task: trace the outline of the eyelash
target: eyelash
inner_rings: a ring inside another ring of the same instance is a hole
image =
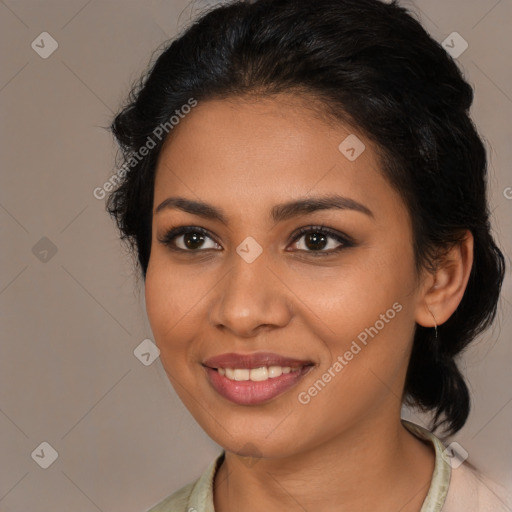
[[[322,225],[316,226],[306,226],[299,229],[291,235],[291,239],[289,243],[296,243],[303,235],[311,233],[317,233],[322,234],[334,239],[342,245],[329,251],[320,250],[316,251],[311,250],[307,251],[299,250],[299,252],[305,252],[316,257],[328,256],[337,253],[346,248],[352,247],[356,244],[350,238]],[[173,251],[188,253],[196,253],[203,252],[208,249],[187,250],[176,247],[173,243],[174,239],[182,235],[190,233],[199,233],[211,239],[219,245],[210,235],[206,229],[195,226],[181,226],[169,229],[158,241]]]

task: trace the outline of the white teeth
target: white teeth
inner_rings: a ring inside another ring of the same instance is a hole
[[[231,380],[240,381],[245,381],[250,380],[255,382],[268,380],[270,378],[276,378],[284,374],[298,371],[302,367],[294,367],[296,368],[275,366],[265,367],[266,366],[252,369],[243,369],[221,368],[217,369],[220,375],[224,376]]]
[[[270,366],[268,370],[269,376],[271,378],[279,377],[282,373],[282,371],[281,367],[277,366]]]
[[[240,381],[244,381],[249,380],[250,374],[250,370],[248,369],[234,369],[234,380]]]
[[[263,381],[268,379],[269,375],[268,369],[266,367],[263,367],[259,368],[252,369],[251,368],[249,377],[251,381]]]

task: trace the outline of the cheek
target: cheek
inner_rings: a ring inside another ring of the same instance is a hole
[[[172,273],[165,270],[154,261],[150,261],[146,275],[145,288],[145,299],[147,316],[157,345],[161,352],[161,358],[167,370],[167,361],[175,360],[175,356],[180,350],[182,337],[179,333],[186,311],[186,301],[180,291],[180,284],[175,277],[171,278]],[[173,357],[168,356],[173,353]]]
[[[338,432],[369,412],[384,407],[399,406],[414,328],[410,306],[395,301],[383,308],[364,312],[346,309],[341,320],[335,326],[336,335],[324,338],[327,349],[325,358],[317,371],[300,386],[295,397],[300,406],[302,427],[314,431],[318,418],[322,418],[322,436],[334,435]]]
[[[173,331],[179,327],[187,313],[192,310],[194,306],[200,300],[201,292],[196,284],[190,285],[194,277],[181,269],[177,269],[167,264],[163,258],[156,256],[149,262],[145,284],[145,298],[148,317],[155,336],[162,335],[163,331],[171,335]]]
[[[391,250],[386,258],[382,252],[377,257],[355,262],[319,278],[318,273],[314,281],[304,276],[294,280],[293,292],[304,301],[304,306],[297,302],[297,313],[306,323],[314,338],[321,341],[322,346],[318,345],[318,353],[322,354],[320,371],[307,381],[309,385],[331,370],[324,378],[329,380],[328,390],[316,403],[338,398],[351,402],[354,396],[359,395],[363,402],[382,391],[386,392],[386,385],[392,387],[397,384],[397,395],[401,393],[398,384],[405,369],[414,331],[414,290],[415,276],[412,258],[406,257],[399,261]],[[336,360],[340,363],[334,368]]]
[[[354,257],[347,257],[341,265],[327,269],[301,267],[281,270],[280,277],[293,292],[295,297],[296,311],[300,311],[318,325],[318,333],[330,339],[354,337],[363,329],[372,325],[391,308],[389,315],[394,317],[393,304],[398,301],[403,306],[413,299],[415,282],[413,263],[406,254],[399,260],[397,254],[390,252],[386,254],[382,251],[367,255],[363,258],[354,253]]]
[[[145,284],[145,298],[146,310],[153,333],[158,339],[159,333],[164,327],[165,317],[163,313],[170,298],[168,292],[171,289],[166,286],[165,279],[165,275],[161,275],[158,271],[152,259],[150,259],[146,275]]]
[[[196,353],[199,347],[194,341],[197,336],[199,328],[204,325],[207,313],[206,298],[208,290],[212,288],[214,282],[205,275],[200,275],[181,267],[169,265],[165,258],[160,258],[156,255],[150,262],[146,275],[145,288],[145,299],[147,316],[157,345],[160,350],[160,357],[166,370],[174,375],[184,375],[197,364],[198,357]]]

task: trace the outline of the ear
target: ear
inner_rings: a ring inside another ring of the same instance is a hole
[[[460,303],[464,294],[470,274],[473,262],[473,250],[474,240],[471,232],[466,229],[464,239],[453,246],[447,253],[442,255],[434,272],[428,272],[423,281],[422,291],[417,305],[415,319],[418,324],[428,328],[445,323],[455,311]]]

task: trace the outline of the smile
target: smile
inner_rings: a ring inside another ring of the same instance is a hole
[[[296,386],[299,382],[315,365],[308,364],[292,368],[275,366],[254,368],[250,369],[212,368],[204,366],[209,383],[218,395],[229,401],[238,405],[259,405],[270,401]]]
[[[263,366],[259,368],[249,369],[216,368],[220,375],[222,375],[231,380],[238,381],[245,381],[250,380],[254,382],[264,381],[279,377],[283,374],[286,374],[300,370],[300,367],[290,368],[292,367],[270,366],[269,367]]]

